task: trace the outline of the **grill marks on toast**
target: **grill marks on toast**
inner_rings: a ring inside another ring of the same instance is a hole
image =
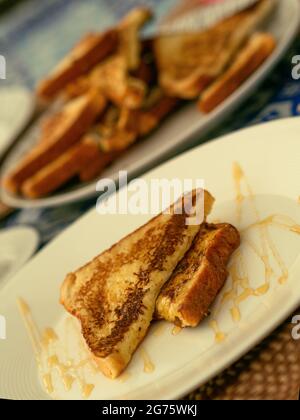
[[[106,262],[97,264],[96,272],[91,280],[84,286],[80,290],[75,304],[84,309],[86,316],[80,317],[82,321],[82,332],[89,346],[97,357],[106,357],[111,353],[116,344],[122,340],[125,334],[133,323],[137,321],[139,316],[144,314],[145,308],[143,300],[148,290],[148,286],[151,281],[150,275],[155,271],[164,271],[166,258],[174,253],[177,247],[182,244],[183,239],[182,232],[186,231],[185,220],[185,216],[181,215],[173,215],[167,224],[165,230],[165,236],[169,238],[167,241],[162,238],[160,228],[153,228],[146,232],[146,235],[135,243],[129,253],[118,253],[115,257],[113,261],[109,258]],[[136,278],[136,283],[129,282],[122,292],[123,296],[122,303],[116,305],[112,312],[109,308],[111,303],[108,298],[107,283],[106,279],[119,271],[122,266],[132,264],[136,259],[141,260],[142,266],[134,275]],[[98,329],[108,322],[111,328],[109,335],[103,339],[98,340],[90,337],[90,327],[92,323]],[[110,320],[113,313],[114,322]]]
[[[275,3],[273,0],[260,0],[254,6],[231,17],[221,22],[208,30],[194,33],[180,34],[159,37],[154,41],[157,65],[159,69],[160,77],[160,84],[167,94],[177,96],[184,99],[192,99],[196,97],[227,68],[230,61],[247,40],[247,39],[271,12]]]
[[[91,69],[95,65],[101,61],[118,47],[118,34],[114,28],[103,33],[91,33],[87,34],[57,66],[49,76],[38,85],[37,90],[37,94],[43,99],[49,100],[56,96],[65,87],[74,80]]]
[[[214,109],[233,93],[237,90],[240,85],[256,70],[260,67],[260,66],[270,55],[276,47],[275,39],[269,33],[256,33],[250,37],[249,41],[239,53],[230,67],[210,86],[207,89],[200,98],[198,105],[200,110],[206,113],[210,112]]]
[[[157,298],[163,286],[170,277],[174,269],[190,247],[201,226],[186,225],[187,213],[174,215],[176,203],[171,208],[171,214],[161,214],[145,225],[96,258],[92,262],[76,272],[68,275],[61,289],[61,301],[68,311],[78,318],[81,322],[83,335],[90,350],[103,373],[112,378],[119,376],[129,362],[135,350],[146,334],[152,320]],[[205,215],[210,211],[213,201],[212,197],[206,192]],[[190,207],[194,204],[196,191],[189,198]]]
[[[24,182],[39,173],[40,170],[44,170],[47,165],[60,158],[62,154],[69,150],[73,146],[80,141],[81,137],[105,108],[106,102],[102,95],[95,92],[90,93],[78,98],[67,104],[59,115],[49,123],[50,125],[55,124],[51,132],[49,125],[45,127],[47,138],[39,142],[21,161],[13,171],[7,175],[3,181],[3,185],[10,191],[14,193],[19,192]]]

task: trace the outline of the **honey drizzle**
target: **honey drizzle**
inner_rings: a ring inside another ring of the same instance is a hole
[[[209,324],[210,326],[213,330],[215,334],[215,340],[217,343],[221,343],[226,339],[226,335],[221,331],[218,324],[216,320],[211,320]]]
[[[91,363],[90,359],[88,358],[81,360],[76,364],[70,358],[65,364],[61,361],[55,351],[55,344],[61,344],[55,331],[51,328],[46,328],[41,335],[38,327],[34,321],[32,315],[29,305],[24,300],[20,298],[17,303],[33,348],[38,368],[41,374],[42,382],[47,393],[51,396],[55,391],[53,383],[53,376],[56,370],[67,392],[71,390],[74,383],[76,382],[79,384],[83,398],[88,398],[91,394],[95,386],[86,382],[84,374],[80,372],[83,366]]]
[[[242,205],[245,198],[245,197],[242,192],[241,186],[241,182],[244,177],[244,174],[242,168],[237,163],[233,163],[233,176],[235,187],[236,195],[235,195],[237,206],[237,219],[240,224],[242,217]]]
[[[74,361],[69,358],[70,362],[74,368],[74,375],[76,380],[80,387],[83,398],[88,398],[91,394],[94,388],[94,384],[88,384],[86,378],[83,368],[82,370],[81,368],[87,365],[91,372],[98,373],[97,369],[90,357],[87,357],[87,350],[81,338],[80,334],[78,334],[78,330],[76,322],[74,318],[70,317],[66,319],[65,328],[65,337],[69,338],[67,337],[73,329],[75,334],[78,338],[77,347],[79,350],[79,358],[80,362],[78,364],[74,364]],[[66,345],[66,354],[69,355],[69,349]],[[68,343],[68,338],[65,342]]]
[[[141,356],[143,360],[144,366],[144,371],[145,373],[150,374],[154,372],[155,370],[155,366],[150,358],[150,357],[147,352],[143,347],[140,352]]]
[[[296,234],[300,234],[300,226],[288,216],[280,215],[272,215],[262,220],[256,205],[254,194],[242,168],[236,161],[233,165],[233,178],[235,190],[236,207],[236,211],[238,223],[241,222],[243,214],[243,204],[246,198],[250,198],[256,221],[240,232],[242,235],[253,229],[258,229],[260,241],[259,247],[248,238],[243,238],[244,245],[250,247],[264,265],[264,280],[260,286],[254,289],[250,286],[250,282],[245,265],[245,260],[240,249],[234,255],[229,269],[231,284],[230,289],[225,291],[220,299],[220,303],[215,310],[213,315],[216,319],[223,306],[226,302],[233,302],[229,310],[233,322],[239,322],[241,318],[240,304],[249,298],[262,296],[268,293],[274,273],[271,263],[270,253],[274,259],[281,272],[278,282],[281,286],[287,282],[289,274],[288,270],[278,250],[270,236],[269,227],[273,226],[284,229]],[[216,342],[222,342],[225,338],[225,334],[220,329],[215,319],[210,324],[216,335]],[[242,186],[242,182],[244,182],[246,194],[243,193]],[[300,195],[298,201],[300,205]]]
[[[182,331],[182,328],[178,326],[174,326],[174,328],[172,330],[172,335],[175,336],[179,335]]]
[[[124,372],[118,379],[118,380],[120,383],[124,383],[128,381],[131,377],[131,374],[128,372]]]

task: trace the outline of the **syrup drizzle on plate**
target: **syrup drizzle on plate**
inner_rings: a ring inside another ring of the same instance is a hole
[[[150,357],[147,351],[143,348],[140,350],[140,354],[142,358],[144,365],[144,372],[148,374],[150,374],[154,372],[155,370],[155,366]]]
[[[229,278],[228,283],[231,286],[225,290],[221,296],[219,305],[217,306],[212,315],[212,320],[209,325],[213,329],[215,336],[215,341],[219,343],[223,341],[226,336],[220,329],[217,319],[224,305],[229,304],[229,310],[232,321],[235,323],[241,322],[241,304],[251,298],[256,297],[260,297],[268,293],[275,275],[275,268],[272,264],[272,260],[281,274],[276,278],[277,284],[284,285],[288,281],[289,271],[276,245],[271,237],[270,231],[270,227],[282,229],[291,233],[300,235],[300,225],[296,223],[293,219],[285,215],[278,214],[273,214],[265,218],[262,218],[257,207],[256,198],[245,174],[242,168],[238,163],[234,163],[232,171],[233,180],[235,191],[236,214],[237,226],[241,225],[243,218],[243,206],[246,200],[249,200],[255,219],[251,224],[240,230],[242,241],[242,247],[238,249],[232,258],[229,268]],[[247,270],[246,258],[245,253],[251,250],[264,266],[264,276],[260,285],[255,287],[251,285],[249,270]],[[252,238],[255,233],[256,241]]]
[[[82,345],[78,346],[81,360],[77,363],[73,360],[69,359],[62,361],[59,356],[63,346],[63,354],[67,357],[68,353],[68,349],[60,339],[54,330],[48,327],[41,333],[33,318],[30,307],[24,299],[18,298],[18,306],[31,342],[34,351],[35,357],[44,388],[49,395],[53,395],[55,391],[53,380],[55,373],[58,374],[66,392],[70,391],[74,383],[77,382],[80,388],[83,399],[89,398],[95,386],[85,380],[84,367],[90,364],[90,368],[96,370],[87,352]],[[66,338],[70,331],[70,328],[74,328],[74,320],[70,318],[66,318]]]

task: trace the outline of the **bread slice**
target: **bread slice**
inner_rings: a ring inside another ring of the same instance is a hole
[[[124,107],[120,110],[119,118],[115,126],[108,135],[99,136],[99,145],[102,150],[107,153],[114,152],[119,153],[127,149],[137,140],[138,136],[138,125],[137,123],[139,115],[139,110],[131,109]]]
[[[141,107],[147,90],[147,86],[143,81],[133,77],[129,74],[126,59],[123,55],[113,55],[99,65],[94,68],[89,77],[89,85],[99,89],[112,103],[120,107],[126,106],[126,107],[135,109]]]
[[[94,152],[88,164],[82,167],[79,173],[79,177],[81,182],[87,182],[92,180],[99,176],[104,169],[116,159],[117,159],[120,154],[116,152],[105,152],[101,147],[99,141],[102,135],[101,130],[97,125],[85,136],[86,141],[93,145]]]
[[[90,165],[91,162],[100,155],[99,147],[96,146],[94,142],[88,139],[84,139],[73,146],[55,160],[44,167],[30,178],[25,181],[22,185],[21,191],[24,196],[31,199],[35,199],[44,197],[48,195],[64,185],[65,183],[73,178]]]
[[[91,69],[105,58],[117,48],[118,44],[118,32],[114,28],[103,33],[89,33],[83,38],[52,72],[49,77],[40,82],[37,88],[37,95],[44,99],[51,99],[59,93],[70,83]]]
[[[171,275],[173,270],[189,248],[195,236],[199,232],[200,226],[187,224],[188,213],[176,214],[174,210],[182,201],[182,197],[175,205],[171,206],[169,214],[161,214],[139,229],[122,240],[111,248],[100,255],[87,265],[66,277],[61,290],[61,302],[69,312],[79,319],[81,323],[83,336],[101,371],[108,377],[113,379],[119,376],[129,363],[134,352],[145,336],[152,320],[156,301],[161,289]],[[189,207],[194,205],[200,191],[194,191],[184,198]],[[206,214],[210,211],[213,201],[209,193],[205,193],[205,204]]]
[[[23,159],[19,164],[17,164],[15,169],[4,178],[3,184],[6,189],[14,193],[19,192],[23,183],[34,175],[43,168],[61,156],[64,152],[78,141],[95,120],[98,115],[102,112],[106,105],[106,101],[103,96],[91,91],[90,93],[76,99],[67,104],[60,114],[59,120],[61,124],[55,124],[55,128],[51,132],[47,129],[48,136],[46,141],[39,142]]]
[[[204,91],[199,101],[199,108],[202,112],[207,113],[211,112],[214,109],[233,93],[254,71],[258,69],[263,62],[267,59],[276,47],[276,42],[273,36],[267,33],[258,33],[253,35],[245,46],[238,55],[233,63],[225,73]]]
[[[116,159],[140,137],[147,135],[156,128],[159,124],[177,105],[179,101],[174,98],[164,96],[160,90],[157,96],[156,94],[154,100],[150,100],[142,110],[129,109],[124,107],[115,113],[109,111],[115,111],[115,109],[109,109],[101,122],[94,127],[86,137],[94,140],[97,145],[97,150],[93,159],[80,173],[80,180],[87,181],[93,179],[101,173],[103,169]]]
[[[240,236],[237,230],[233,226],[226,224],[212,225],[204,223],[194,241],[192,246],[186,255],[178,265],[171,277],[162,290],[158,298],[156,305],[156,318],[169,321],[181,327],[195,327],[208,315],[209,309],[223,285],[228,275],[226,267],[232,254],[240,244]]]
[[[185,99],[192,99],[198,97],[202,91],[224,71],[232,59],[248,38],[257,28],[271,12],[276,3],[276,0],[259,0],[254,6],[225,20],[213,27],[203,32],[160,36],[154,41],[154,47],[157,64],[160,74],[160,84],[167,94]]]
[[[67,86],[64,92],[66,98],[73,98],[84,93],[91,87],[95,87],[101,90],[108,99],[118,106],[126,106],[130,108],[139,108],[141,105],[145,96],[150,67],[143,63],[143,55],[144,44],[140,37],[139,31],[144,24],[151,18],[152,14],[149,9],[143,7],[139,7],[130,11],[119,23],[116,28],[118,39],[118,46],[115,52],[108,57],[104,62],[93,67],[89,73],[79,77]],[[144,70],[143,77],[147,71],[147,76],[146,81],[138,75],[142,72],[138,70]],[[143,64],[142,69],[139,67]]]
[[[103,171],[107,167],[120,156],[118,153],[111,152],[106,153],[100,150],[97,145],[98,151],[96,155],[91,160],[88,165],[81,169],[80,174],[79,172],[80,181],[84,182],[88,182],[97,178]]]
[[[84,94],[91,88],[99,90],[107,99],[117,106],[121,107],[125,106],[134,109],[141,107],[147,90],[147,86],[145,81],[132,76],[128,71],[126,60],[124,56],[115,54],[111,56],[98,65],[94,67],[88,75],[79,78],[67,86],[64,92],[66,100],[72,99]]]
[[[165,96],[161,91],[150,106],[145,106],[141,109],[135,110],[124,107],[121,110],[120,116],[117,125],[110,135],[102,137],[99,141],[102,149],[106,152],[115,152],[119,153],[127,149],[137,141],[138,139],[151,133],[168,114],[175,109],[179,102],[179,100],[175,98]]]
[[[140,136],[144,136],[152,132],[170,113],[176,109],[180,102],[177,98],[171,97],[164,95],[161,91],[161,93],[155,102],[150,106],[146,109],[143,109],[140,113],[138,121],[139,133]]]
[[[148,20],[152,18],[152,14],[151,10],[145,7],[138,7],[131,10],[121,21],[118,26],[119,40],[119,44],[118,53],[125,58],[128,70],[133,71],[139,67],[141,60],[142,47],[142,43],[139,32],[142,27]]]

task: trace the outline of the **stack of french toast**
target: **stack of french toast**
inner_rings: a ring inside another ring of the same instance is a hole
[[[117,378],[128,365],[134,353],[147,334],[152,321],[163,319],[180,327],[196,327],[208,314],[211,306],[226,281],[227,275],[227,265],[232,254],[240,246],[240,236],[236,228],[228,224],[209,224],[206,219],[210,212],[214,203],[214,199],[209,192],[202,190],[194,190],[182,197],[165,212],[159,215],[75,272],[68,275],[64,281],[61,290],[61,302],[67,310],[80,321],[84,339],[93,358],[102,372],[111,379]],[[204,211],[203,223],[190,223],[202,204]],[[181,204],[182,212],[177,212],[178,204]]]
[[[273,9],[277,0],[258,0],[255,5],[201,32],[180,33],[173,35],[159,35],[150,39],[144,39],[139,31],[152,16],[151,11],[145,8],[134,9],[115,26],[102,33],[90,33],[82,39],[45,80],[41,81],[37,87],[37,96],[48,106],[59,101],[60,110],[42,120],[38,142],[3,180],[4,187],[13,194],[20,194],[30,199],[45,197],[75,178],[83,182],[90,181],[101,175],[102,171],[137,141],[151,132],[184,101],[197,99],[199,109],[205,113],[212,111],[233,92],[259,67],[275,48],[276,42],[271,34],[257,31]]]

